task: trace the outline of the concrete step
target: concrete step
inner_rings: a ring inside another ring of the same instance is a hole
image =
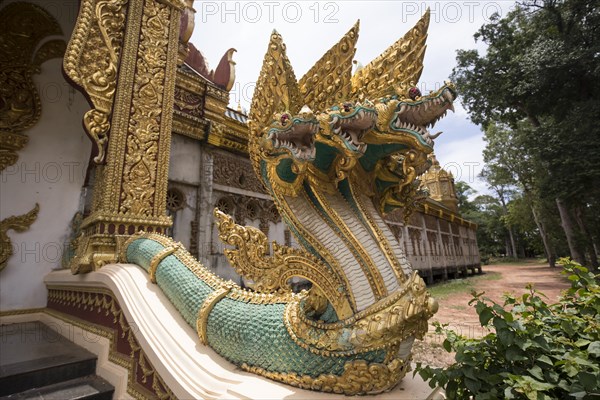
[[[0,396],[5,396],[30,390],[90,376],[95,374],[97,356],[92,353],[76,345],[60,334],[40,322],[28,322],[0,326]]]
[[[104,379],[95,375],[82,377],[41,387],[32,389],[2,397],[0,397],[0,400],[27,400],[31,399],[42,400],[112,400],[114,392],[114,387]]]

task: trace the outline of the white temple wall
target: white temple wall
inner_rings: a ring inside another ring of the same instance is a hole
[[[180,242],[189,250],[195,252],[191,249],[192,243],[192,228],[190,223],[198,217],[196,211],[203,174],[202,165],[202,156],[203,150],[201,144],[196,140],[176,134],[171,135],[171,154],[169,166],[169,191],[174,189],[180,192],[183,196],[182,207],[175,210],[169,210],[169,193],[167,201],[167,209],[173,219],[173,227],[170,229],[174,239]]]
[[[43,279],[48,272],[61,266],[62,251],[69,239],[71,219],[81,207],[81,194],[91,149],[91,142],[87,137],[82,126],[83,115],[90,107],[84,97],[66,82],[62,73],[62,59],[52,59],[41,65],[41,73],[33,76],[41,101],[41,117],[37,124],[24,132],[29,138],[28,144],[20,151],[17,163],[0,172],[0,220],[29,212],[38,203],[40,208],[38,216],[27,231],[20,233],[9,230],[8,234],[11,239],[14,254],[10,257],[6,266],[0,273],[0,311],[45,307],[47,294]],[[61,25],[64,35],[63,39],[68,42],[77,14],[77,2],[54,3],[40,0],[32,2],[46,9]]]

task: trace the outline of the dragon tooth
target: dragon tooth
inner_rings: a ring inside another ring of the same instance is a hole
[[[452,102],[448,108],[450,110],[454,113],[455,111],[453,103]]]
[[[312,114],[312,110],[307,106],[309,105],[305,105],[301,108],[300,113],[301,114]]]

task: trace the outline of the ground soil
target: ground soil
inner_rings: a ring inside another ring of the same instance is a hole
[[[472,297],[469,291],[485,292],[485,296],[503,304],[503,294],[509,292],[515,295],[519,295],[527,292],[526,285],[532,283],[536,289],[547,295],[546,301],[552,303],[556,301],[562,290],[569,288],[569,283],[561,273],[561,268],[551,268],[546,265],[532,262],[525,262],[521,264],[492,265],[483,267],[483,274],[488,274],[489,280],[485,276],[472,279],[472,286],[462,292],[452,293],[438,300],[439,304],[439,312],[430,320],[449,324],[452,329],[468,337],[480,337],[486,334],[478,321],[478,316],[474,308],[468,305]],[[430,331],[424,341],[416,341],[413,350],[413,362],[419,362],[435,367],[441,367],[449,365],[454,362],[454,355],[446,352],[442,346],[444,337],[435,334],[432,325]]]

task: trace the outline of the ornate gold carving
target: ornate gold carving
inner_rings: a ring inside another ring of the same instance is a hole
[[[27,136],[21,134],[15,133],[0,132],[0,172],[4,170],[7,167],[16,163],[18,159],[18,151],[24,148],[24,146],[28,143],[29,139]],[[1,81],[0,83],[0,87],[5,87]],[[0,80],[2,78],[0,72]]]
[[[32,78],[33,74],[39,73],[41,64],[50,59],[60,57],[64,54],[66,45],[64,41],[59,39],[51,39],[44,42],[49,36],[62,35],[62,31],[56,20],[45,9],[30,3],[16,2],[8,5],[0,10],[0,21],[3,27],[0,37],[0,172],[18,160],[18,152],[28,143],[28,137],[21,133],[30,128],[38,122],[41,114],[41,102]]]
[[[213,183],[246,190],[259,193],[264,193],[266,192],[262,183],[256,175],[250,170],[251,166],[250,162],[240,156],[236,157],[219,152],[215,152],[213,156],[214,163],[213,178]]]
[[[329,357],[334,356],[351,355],[364,352],[390,348],[412,337],[422,338],[428,330],[427,320],[437,311],[438,306],[436,301],[431,298],[425,287],[423,280],[414,272],[401,290],[343,321],[331,324],[315,321],[305,316],[305,311],[300,308],[298,304],[289,304],[286,308],[286,314],[285,323],[291,338],[300,346],[314,353]]]
[[[203,97],[200,95],[194,93],[176,86],[174,96],[174,110],[182,112],[198,118],[202,118],[204,109],[203,104]]]
[[[201,343],[206,345],[208,343],[206,330],[210,313],[216,304],[225,297],[227,296],[233,287],[233,282],[228,282],[225,286],[218,289],[213,292],[207,296],[199,310],[196,323],[196,328],[199,339]]]
[[[174,99],[173,116],[173,132],[198,140],[202,140],[206,139],[207,134],[210,122],[204,118],[205,98],[207,87],[207,83],[200,77],[188,72],[183,68],[178,68],[176,75],[176,83]]]
[[[166,214],[166,197],[173,100],[175,85],[180,13],[183,3],[175,1],[84,0],[64,64],[67,74],[87,92],[95,107],[87,114],[88,126],[98,127],[106,123],[110,125],[110,140],[106,144],[105,164],[97,166],[92,213],[82,222],[82,233],[72,265],[73,273],[85,272],[116,260],[121,242],[140,229],[162,232],[173,222]],[[96,139],[102,143],[102,136],[98,132]]]
[[[327,196],[315,190],[313,192],[320,204],[325,209],[326,217],[331,218],[332,223],[328,222],[334,231],[339,230],[341,239],[348,244],[348,246],[353,252],[358,260],[361,260],[360,265],[368,281],[376,300],[383,298],[389,294],[384,283],[380,272],[370,255],[361,242],[354,234],[342,216],[338,214],[337,210],[331,205]]]
[[[293,116],[298,112],[302,101],[294,73],[285,51],[285,45],[280,34],[273,30],[257,84],[251,105],[249,126],[251,138],[260,136],[262,128],[269,125],[275,112],[289,111]]]
[[[13,250],[10,238],[7,234],[8,230],[13,230],[17,232],[25,232],[37,218],[39,210],[39,205],[36,203],[35,207],[27,213],[19,216],[11,216],[0,221],[0,272],[6,267],[8,260],[13,255]]]
[[[299,375],[295,373],[281,373],[271,372],[264,369],[243,364],[243,369],[256,374],[300,388],[347,395],[348,396],[356,395],[375,394],[388,391],[395,387],[410,369],[410,363],[395,359],[386,364],[380,363],[369,363],[362,361],[347,362],[344,366],[344,371],[342,375],[324,374],[315,378],[307,375]]]
[[[158,138],[160,131],[163,101],[161,92],[164,85],[168,38],[170,7],[156,2],[152,1],[147,3],[142,17],[141,38],[138,52],[137,69],[132,102],[133,110],[131,117],[125,157],[125,167],[123,173],[123,196],[119,212],[150,216],[153,212],[158,156]]]
[[[432,165],[422,177],[422,187],[427,189],[431,198],[436,201],[440,202],[454,214],[458,213],[458,200],[456,196],[454,184],[454,179],[453,175],[442,168],[439,163],[434,154],[432,153],[430,158]]]
[[[44,312],[47,308],[31,308],[29,309],[24,309],[8,310],[0,311],[0,318],[5,317],[17,315],[31,314],[36,313]]]
[[[316,258],[301,250],[282,246],[274,242],[269,246],[267,236],[260,230],[250,226],[245,227],[235,224],[231,217],[215,209],[215,216],[220,235],[220,239],[225,243],[236,247],[236,250],[226,249],[225,253],[231,265],[241,275],[253,281],[252,288],[259,292],[272,293],[277,291],[290,292],[287,281],[294,276],[301,277],[313,282],[341,315],[346,315],[351,308],[344,294],[338,290],[342,284],[336,276]],[[272,255],[268,257],[270,246],[272,250]]]
[[[419,80],[423,67],[423,58],[425,53],[427,33],[430,17],[429,8],[418,23],[400,39],[369,64],[356,72],[352,78],[352,95],[356,98],[369,98],[373,99],[396,94],[406,97],[410,85],[414,86]]]
[[[391,247],[391,245],[372,215],[372,213],[367,210],[367,202],[371,201],[369,198],[365,199],[364,191],[361,192],[360,186],[355,183],[357,179],[351,179],[350,184],[350,190],[352,191],[353,197],[356,201],[358,208],[362,216],[367,222],[369,226],[375,233],[378,239],[378,244],[383,251],[388,261],[392,267],[398,282],[403,282],[406,278],[400,261],[399,261]]]
[[[390,156],[387,161],[378,164],[374,176],[383,181],[398,183],[383,191],[378,200],[380,214],[384,214],[387,206],[398,207],[402,207],[405,220],[407,220],[416,208],[418,203],[424,201],[425,196],[418,193],[418,182],[416,179],[419,171],[423,170],[426,163],[425,154],[411,150]]]
[[[117,81],[117,69],[122,49],[128,0],[82,0],[76,26],[67,48],[63,65],[65,72],[70,79],[84,90],[94,108],[86,113],[83,120],[87,133],[94,143],[97,153],[93,160],[97,163],[104,163],[112,110]]]
[[[302,77],[298,83],[302,97],[302,103],[307,105],[314,110],[325,110],[334,104],[345,101],[349,98],[351,87],[352,65],[353,58],[356,50],[355,45],[358,38],[359,21],[342,37],[342,39],[335,45]]]

